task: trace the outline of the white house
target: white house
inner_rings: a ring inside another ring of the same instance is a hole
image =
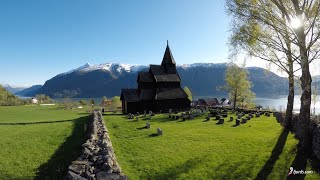
[[[38,102],[39,101],[35,98],[32,98],[32,102],[33,104],[37,104]]]

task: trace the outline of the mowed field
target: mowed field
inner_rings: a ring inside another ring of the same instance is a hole
[[[168,119],[168,115],[163,114],[152,117],[152,120],[144,120],[141,115],[138,121],[127,119],[124,115],[106,114],[104,117],[118,161],[124,173],[131,179],[266,179],[286,179],[291,165],[298,170],[312,170],[311,163],[297,154],[296,146],[298,142],[291,133],[283,131],[281,126],[277,123],[274,117],[267,117],[263,115],[259,118],[253,118],[246,123],[236,127],[232,127],[236,121],[228,122],[230,114],[223,125],[216,125],[217,121],[213,118],[209,121],[205,122],[205,116],[198,117],[193,120],[189,120],[185,121]],[[310,175],[306,175],[304,179],[320,179],[319,175],[315,173]],[[155,136],[156,130],[159,126],[163,131],[163,136]],[[145,129],[146,121],[151,124],[151,129]]]
[[[0,179],[62,179],[70,162],[78,157],[81,152],[81,145],[85,140],[85,125],[88,121],[88,114],[78,110],[64,110],[60,109],[56,106],[17,106],[13,107],[0,107]]]

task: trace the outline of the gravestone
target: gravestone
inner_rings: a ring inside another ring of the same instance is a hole
[[[244,123],[243,124],[247,122],[247,119],[246,118],[242,118],[242,122],[240,123]]]
[[[139,118],[139,117],[137,114],[136,119],[137,122]]]
[[[219,119],[218,125],[219,124],[224,124],[224,119]]]
[[[216,120],[219,120],[220,118],[219,114],[217,117],[216,115]]]
[[[230,121],[233,121],[233,117],[231,115],[230,117]]]
[[[240,124],[240,119],[236,119],[236,126],[239,126]]]
[[[252,118],[249,116],[246,117],[248,121],[249,120]]]
[[[163,134],[163,133],[162,129],[158,128],[157,129],[157,134],[158,136]]]
[[[150,129],[151,125],[147,122],[146,123],[146,128],[149,129]]]

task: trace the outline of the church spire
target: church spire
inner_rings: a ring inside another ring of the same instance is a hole
[[[165,52],[163,58],[161,65],[175,64],[175,62],[170,49],[168,44],[168,40],[167,39],[167,44]]]

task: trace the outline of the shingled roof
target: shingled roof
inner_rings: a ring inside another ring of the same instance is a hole
[[[179,75],[177,73],[173,74],[168,74],[162,69],[161,65],[150,65],[150,70],[154,76],[155,80],[157,81],[155,82],[179,82],[181,81]]]
[[[167,44],[165,52],[161,65],[166,64],[175,64],[175,61],[172,54],[168,44],[168,42],[167,40]]]
[[[188,97],[186,93],[180,88],[158,88],[156,92],[156,97],[154,98],[158,100],[171,99],[186,98]]]
[[[139,72],[138,75],[138,81],[141,82],[153,82],[153,75],[149,72]]]
[[[138,90],[136,89],[122,89],[121,98],[119,99],[124,100],[128,102],[135,102],[139,101],[139,99]]]
[[[152,89],[141,89],[140,96],[140,100],[149,101],[151,101],[155,99],[155,95]]]

